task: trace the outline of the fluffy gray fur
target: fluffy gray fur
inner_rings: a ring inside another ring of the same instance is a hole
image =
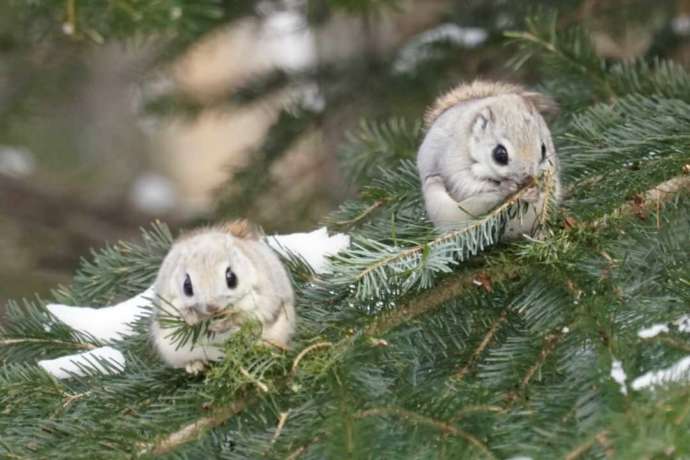
[[[466,100],[447,109],[433,121],[418,152],[417,162],[421,180],[426,209],[430,220],[442,231],[461,229],[476,218],[496,207],[528,180],[539,175],[547,168],[557,171],[558,163],[550,132],[542,116],[528,100],[517,94],[503,94],[494,96]],[[544,199],[538,188],[534,187],[522,198],[531,204],[529,211],[508,224],[505,237],[513,238],[525,233],[532,233],[537,216],[536,209],[540,209]],[[508,152],[509,160],[508,165],[501,165],[493,160],[492,153],[497,144],[502,144]],[[546,158],[542,161],[542,142],[546,148]],[[560,193],[560,185],[556,176],[557,193]]]
[[[262,338],[269,343],[283,348],[287,347],[295,327],[294,294],[288,275],[279,259],[266,243],[259,239],[234,236],[222,228],[210,228],[179,239],[173,246],[161,265],[154,287],[156,293],[158,306],[171,314],[180,316],[188,324],[193,325],[226,309],[257,319],[263,326]],[[208,361],[221,359],[223,355],[222,346],[229,336],[239,327],[233,315],[214,320],[209,328],[216,333],[211,340],[202,338],[193,345],[189,343],[178,349],[170,337],[172,330],[163,329],[159,321],[158,308],[152,318],[151,335],[154,346],[164,361],[170,366],[186,368],[189,373],[200,372]],[[237,278],[237,287],[229,288],[226,281],[226,271],[229,266]],[[193,296],[186,295],[183,286],[186,275],[190,277],[193,288]]]

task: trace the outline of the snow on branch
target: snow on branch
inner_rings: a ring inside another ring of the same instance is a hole
[[[132,333],[132,323],[139,318],[148,315],[148,310],[152,305],[152,301],[155,295],[152,287],[141,293],[116,305],[98,308],[79,306],[70,306],[59,304],[49,304],[45,307],[58,319],[73,329],[86,333],[103,342],[108,342],[126,337]]]
[[[38,365],[57,379],[65,379],[77,376],[84,376],[96,372],[103,374],[111,374],[118,373],[124,370],[125,362],[125,358],[121,352],[109,346],[105,346],[89,351],[61,357],[55,359],[38,361]]]
[[[650,371],[637,378],[632,382],[631,387],[637,391],[647,388],[652,388],[658,386],[676,382],[690,382],[690,356],[687,356],[671,366],[667,368],[655,371]]]
[[[330,271],[330,264],[327,258],[336,254],[350,246],[350,237],[345,234],[336,234],[329,236],[326,226],[308,233],[296,233],[285,235],[276,235],[266,237],[266,242],[277,252],[284,256],[289,257],[288,252],[301,256],[311,267],[317,273],[324,273]]]

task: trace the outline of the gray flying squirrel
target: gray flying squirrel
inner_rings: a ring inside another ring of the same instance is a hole
[[[295,328],[294,294],[290,280],[279,258],[261,238],[260,233],[244,221],[195,230],[177,239],[161,265],[154,286],[156,307],[153,312],[150,332],[153,345],[163,360],[172,367],[185,368],[187,372],[195,374],[203,370],[208,362],[221,359],[224,355],[222,345],[240,326],[242,319],[248,317],[259,321],[263,327],[262,338],[265,342],[281,348],[287,347]],[[195,344],[189,343],[179,347],[171,335],[174,329],[162,327],[160,311],[179,317],[191,326],[210,318],[209,331],[215,333],[207,337],[201,336]]]
[[[541,113],[556,111],[555,103],[547,97],[517,85],[499,82],[475,81],[469,84],[462,84],[437,100],[427,113],[425,119],[428,130],[418,152],[417,161],[427,215],[439,230],[446,231],[461,229],[479,216],[490,211],[523,186],[531,183],[546,171],[552,173],[555,183],[555,196],[560,198],[560,183],[558,177],[558,162],[550,132]],[[508,222],[504,237],[509,239],[533,232],[544,198],[538,186],[532,186],[525,191],[520,200],[531,204],[525,213]]]

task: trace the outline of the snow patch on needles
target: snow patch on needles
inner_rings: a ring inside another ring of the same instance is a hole
[[[109,346],[104,346],[90,351],[64,356],[56,359],[39,361],[38,365],[57,379],[65,379],[77,376],[84,376],[88,374],[93,370],[97,371],[103,374],[115,374],[124,370],[125,362],[125,358],[121,352]]]
[[[76,330],[87,333],[99,340],[106,342],[122,338],[132,333],[131,324],[140,317],[148,315],[147,308],[151,307],[154,294],[153,287],[125,301],[115,305],[101,308],[94,308],[78,306],[69,306],[58,304],[50,304],[45,307],[62,322]]]
[[[690,356],[687,356],[668,368],[656,371],[650,371],[635,379],[631,385],[634,390],[641,390],[645,388],[676,382],[690,382]]]
[[[638,337],[643,339],[647,339],[652,338],[662,333],[668,333],[670,328],[665,324],[656,324],[650,327],[642,329],[638,332]]]
[[[684,333],[690,332],[690,315],[686,314],[673,321],[672,323],[662,323],[656,324],[638,331],[638,337],[645,339],[653,338],[660,334],[670,332],[669,324],[672,324],[679,332]]]
[[[690,315],[684,315],[678,319],[674,322],[674,324],[677,328],[679,332],[688,333],[690,333]]]
[[[619,384],[621,393],[624,395],[627,395],[627,390],[626,381],[627,377],[623,368],[621,361],[614,359],[612,365],[610,374],[613,380]]]
[[[336,234],[329,236],[326,226],[314,231],[307,233],[297,233],[285,235],[277,235],[266,237],[266,242],[276,251],[284,256],[288,256],[288,252],[301,256],[312,268],[315,272],[321,274],[330,271],[330,264],[326,256],[334,255],[343,250],[348,248],[350,244],[350,237],[345,234]]]

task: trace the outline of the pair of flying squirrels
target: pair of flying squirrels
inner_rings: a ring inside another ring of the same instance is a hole
[[[555,195],[559,197],[558,163],[550,132],[541,114],[555,109],[555,104],[547,97],[513,84],[477,81],[470,84],[462,84],[436,101],[426,114],[427,132],[418,153],[417,162],[427,214],[438,229],[448,231],[462,228],[478,216],[487,213],[520,189],[520,200],[529,204],[526,212],[506,224],[505,238],[514,238],[533,231],[545,198],[541,189],[535,185],[535,179],[548,172],[555,179]],[[288,276],[278,257],[262,239],[261,234],[244,221],[194,231],[179,237],[162,263],[154,286],[157,298],[163,300],[152,316],[151,336],[158,353],[168,365],[195,373],[202,371],[208,362],[221,359],[223,355],[222,345],[239,326],[240,318],[252,317],[262,324],[262,340],[277,347],[286,348],[295,329],[294,293]],[[196,342],[178,346],[171,329],[162,327],[161,311],[172,312],[191,326],[210,319],[209,334]]]

